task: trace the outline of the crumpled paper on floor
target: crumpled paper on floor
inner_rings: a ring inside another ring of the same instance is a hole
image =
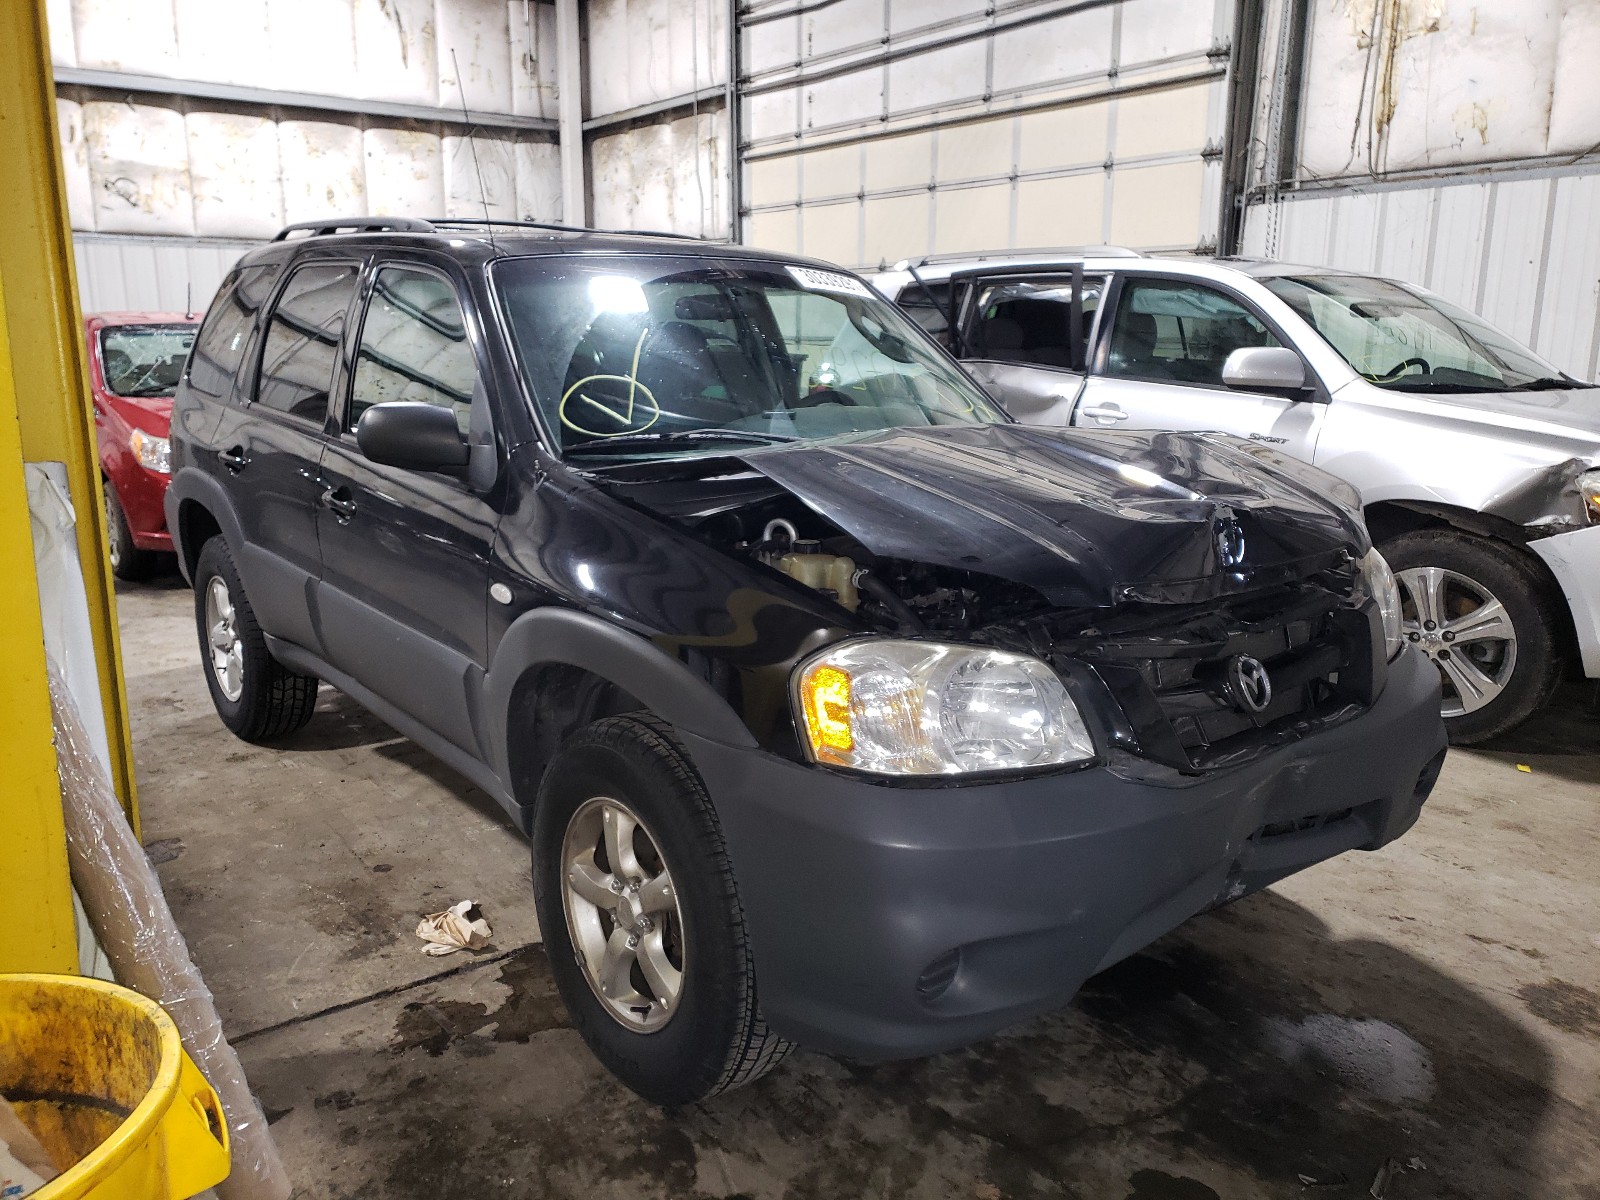
[[[475,918],[469,918],[468,914],[476,909],[476,901],[465,900],[444,911],[424,917],[416,928],[416,935],[428,944],[423,947],[423,953],[430,956],[445,956],[460,950],[477,950],[486,945],[492,937],[492,930],[481,914]]]

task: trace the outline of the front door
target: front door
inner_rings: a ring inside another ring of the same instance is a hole
[[[1223,384],[1222,371],[1229,354],[1240,348],[1283,345],[1268,324],[1241,300],[1199,280],[1123,276],[1110,329],[1098,356],[1097,369],[1087,383],[1073,415],[1073,424],[1086,427],[1225,432],[1272,446],[1311,462],[1326,406],[1308,394],[1289,396],[1231,389]]]
[[[984,278],[974,282],[960,347],[965,368],[1016,419],[1028,424],[1067,425],[1085,382],[1085,350],[1098,310],[1104,283],[1098,276],[1074,280],[1071,275],[1031,275],[1026,277]],[[1073,312],[1074,287],[1081,288],[1078,312]]]
[[[445,274],[413,265],[380,265],[375,272],[356,347],[340,434],[324,455],[317,522],[322,554],[322,582],[317,594],[331,664],[471,754],[482,755],[468,713],[486,661],[488,559],[498,514],[486,498],[494,478],[472,478],[379,465],[364,457],[353,433],[363,412],[374,404],[397,401],[434,403],[455,413],[463,436],[493,446],[489,406],[455,286]]]

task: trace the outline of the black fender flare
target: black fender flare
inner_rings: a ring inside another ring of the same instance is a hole
[[[189,548],[183,542],[183,523],[180,519],[182,504],[187,501],[197,502],[205,508],[216,522],[229,545],[236,550],[245,544],[242,528],[229,497],[219,482],[193,467],[181,469],[169,482],[164,502],[167,524],[184,578],[192,585],[193,581],[189,576]]]
[[[511,784],[508,723],[515,686],[528,670],[548,663],[579,667],[619,687],[673,726],[706,739],[735,747],[756,748],[759,744],[737,712],[707,682],[644,637],[593,616],[566,608],[546,607],[527,612],[515,620],[500,641],[483,684],[484,711],[490,726],[484,731],[491,764],[499,778]]]

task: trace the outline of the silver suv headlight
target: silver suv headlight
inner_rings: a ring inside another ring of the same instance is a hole
[[[1393,660],[1404,646],[1401,614],[1402,598],[1394,574],[1379,551],[1374,547],[1358,563],[1358,574],[1354,598],[1358,604],[1370,597],[1376,602],[1381,616],[1388,659]]]
[[[1582,498],[1586,517],[1592,525],[1600,522],[1600,467],[1582,472],[1577,478],[1576,484]]]
[[[801,664],[793,678],[794,706],[803,741],[814,762],[882,775],[923,776],[1006,771],[1070,764],[1094,757],[1094,747],[1080,712],[1053,669],[1033,657],[984,648],[919,641],[866,639],[838,644]]]

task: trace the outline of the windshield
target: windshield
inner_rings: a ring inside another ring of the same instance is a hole
[[[493,274],[521,370],[548,429],[558,430],[563,454],[578,459],[690,453],[899,427],[983,423],[1008,419],[974,384],[935,350],[921,330],[851,275],[777,264],[673,258],[551,256],[502,261]]]
[[[196,336],[196,325],[148,325],[109,327],[100,330],[101,362],[106,389],[114,394],[129,397],[170,397],[174,394],[191,346]]]
[[[1353,369],[1377,386],[1400,391],[1456,393],[1574,387],[1583,386],[1476,316],[1439,299],[1386,280],[1350,275],[1314,275],[1265,279],[1265,286],[1307,320]]]

